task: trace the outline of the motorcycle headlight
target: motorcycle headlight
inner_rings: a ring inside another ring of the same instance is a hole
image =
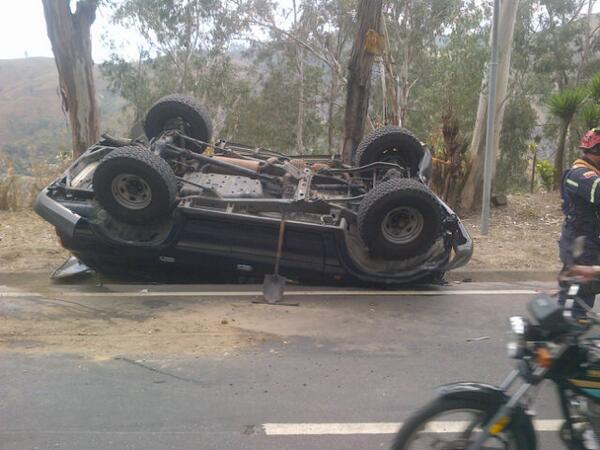
[[[508,356],[512,358],[519,359],[524,356],[526,348],[526,336],[529,325],[528,320],[520,316],[514,316],[510,318],[511,335],[512,334],[511,338],[507,344]]]

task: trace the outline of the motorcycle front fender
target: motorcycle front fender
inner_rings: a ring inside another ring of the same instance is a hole
[[[463,399],[476,401],[488,405],[493,405],[497,410],[509,401],[509,396],[499,388],[495,386],[474,382],[461,382],[441,386],[436,389],[438,396],[450,399]],[[516,431],[520,433],[528,444],[526,449],[531,450],[537,449],[536,436],[534,426],[531,418],[525,411],[524,405],[516,405],[513,410],[511,421]]]

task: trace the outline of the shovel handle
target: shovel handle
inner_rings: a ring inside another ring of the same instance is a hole
[[[280,261],[283,249],[284,238],[285,230],[285,218],[282,217],[282,219],[280,223],[278,240],[276,258],[274,273],[275,275],[279,274]]]

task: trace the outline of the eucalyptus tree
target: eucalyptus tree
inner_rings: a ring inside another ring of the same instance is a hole
[[[504,0],[500,6],[500,13],[498,27],[498,74],[495,87],[496,91],[495,104],[490,106],[496,109],[494,133],[492,137],[492,177],[495,173],[496,165],[499,154],[500,135],[508,92],[508,88],[515,24],[520,0]],[[467,178],[462,192],[461,203],[464,208],[470,210],[477,208],[481,202],[483,181],[483,171],[485,152],[485,141],[486,119],[488,108],[488,80],[485,76],[482,81],[476,118],[469,150],[470,162]]]
[[[168,93],[177,92],[192,94],[202,99],[212,111],[216,133],[227,128],[235,128],[236,115],[234,105],[239,105],[250,93],[249,83],[244,79],[245,69],[242,64],[238,64],[233,60],[241,54],[234,46],[234,40],[243,25],[222,0],[123,0],[112,5],[112,20],[116,23],[137,31],[143,40],[137,61],[127,61],[115,53],[101,68],[111,87],[132,104],[136,120],[141,119],[151,104],[158,98]]]
[[[386,83],[388,100],[391,104],[391,116],[388,121],[385,117],[384,122],[390,122],[397,125],[405,126],[411,105],[411,95],[415,86],[422,82],[427,73],[427,61],[437,54],[447,43],[449,30],[461,21],[461,13],[469,13],[468,8],[479,9],[475,2],[460,0],[440,0],[433,2],[427,2],[412,0],[392,0],[384,4],[384,30],[386,37],[385,68],[387,77]]]
[[[48,35],[51,42],[59,77],[60,91],[63,109],[68,112],[72,138],[72,148],[73,156],[77,157],[82,153],[98,139],[98,112],[95,89],[90,31],[92,25],[95,19],[98,1],[94,0],[80,0],[76,2],[73,12],[70,0],[42,0]]]
[[[236,10],[236,15],[253,30],[258,29],[267,34],[266,38],[255,38],[251,35],[245,37],[263,57],[268,50],[272,51],[271,58],[280,62],[282,68],[287,64],[285,58],[294,58],[291,74],[297,81],[296,97],[292,100],[298,104],[298,113],[294,132],[296,136],[296,149],[300,151],[304,144],[305,125],[316,108],[321,112],[326,110],[327,132],[327,150],[331,152],[334,148],[334,130],[339,128],[336,111],[340,109],[339,100],[341,88],[347,81],[345,67],[349,50],[348,42],[356,25],[356,6],[352,0],[296,0],[278,9],[275,4],[262,0],[241,1],[233,0]],[[324,70],[319,94],[325,101],[318,105],[313,101],[314,94],[305,86],[311,74]],[[281,54],[281,49],[287,50]]]

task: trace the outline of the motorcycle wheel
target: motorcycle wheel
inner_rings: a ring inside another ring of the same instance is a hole
[[[488,404],[484,402],[465,399],[450,399],[441,397],[433,401],[411,416],[403,425],[396,436],[392,448],[394,450],[465,450],[472,444],[481,432],[481,425],[490,419],[497,411],[497,404]],[[526,438],[514,427],[510,425],[498,435],[488,439],[481,448],[485,450],[535,450],[528,447]]]

